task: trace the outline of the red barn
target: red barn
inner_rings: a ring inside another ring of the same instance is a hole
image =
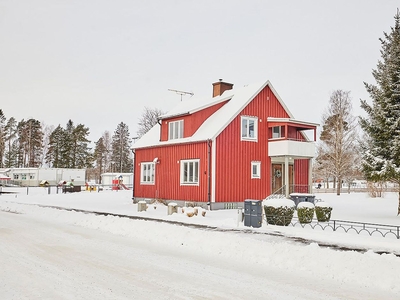
[[[159,123],[134,144],[134,186],[133,197],[136,201],[147,199],[160,199],[170,201],[189,201],[211,205],[211,210],[234,205],[248,199],[263,199],[273,193],[281,193],[288,197],[291,192],[310,192],[311,184],[311,160],[315,154],[316,124],[295,120],[269,81],[258,84],[249,85],[239,89],[233,89],[233,84],[220,81],[213,84],[213,98],[193,98],[180,102],[178,106],[159,118]],[[306,129],[311,131],[312,142],[305,133]]]

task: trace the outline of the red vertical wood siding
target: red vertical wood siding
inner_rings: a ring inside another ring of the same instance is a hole
[[[197,130],[204,122],[210,116],[224,105],[227,101],[222,102],[194,113],[190,115],[186,115],[178,117],[167,119],[162,120],[161,131],[161,141],[168,141],[168,131],[169,123],[174,121],[183,120],[184,122],[184,137],[189,137],[193,135]]]
[[[207,162],[208,146],[206,141],[201,143],[174,145],[142,149],[136,149],[135,156],[135,197],[142,198],[153,198],[173,200],[200,201],[206,202],[208,198],[207,189]],[[185,159],[200,159],[199,166],[199,185],[180,185],[180,161]],[[159,157],[160,163],[156,164],[155,177],[155,185],[140,184],[141,162],[152,162],[155,157]]]
[[[244,108],[218,137],[216,141],[216,175],[215,198],[216,202],[244,201],[246,199],[263,199],[271,193],[271,161],[268,155],[268,130],[267,117],[288,118],[289,116],[270,89],[266,87]],[[241,141],[241,116],[254,116],[258,117],[258,142],[246,141]],[[251,179],[251,161],[261,161],[261,179]]]
[[[307,159],[297,159],[294,161],[295,175],[295,192],[306,193],[310,192],[309,190],[308,192],[308,188],[309,182],[308,184],[309,172],[309,160]]]

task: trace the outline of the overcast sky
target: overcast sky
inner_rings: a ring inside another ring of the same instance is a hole
[[[181,97],[168,89],[192,92],[197,96],[211,96],[213,82],[221,78],[237,87],[266,80],[271,82],[296,119],[319,123],[332,91],[338,89],[351,91],[355,116],[361,114],[360,99],[369,99],[362,81],[374,83],[371,73],[380,58],[380,39],[394,24],[394,16],[400,3],[392,0],[278,1],[256,0],[148,1],[122,0],[0,0],[0,106],[7,118],[14,117],[18,120],[35,118],[47,125],[64,126],[70,118],[76,124],[81,123],[90,128],[90,140],[97,141],[105,130],[113,133],[119,123],[124,121],[129,127],[132,137],[136,136],[137,124],[145,106],[167,111],[180,102]],[[191,101],[187,95],[182,101]]]

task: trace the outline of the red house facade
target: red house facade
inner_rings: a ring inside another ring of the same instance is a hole
[[[133,196],[134,200],[153,199],[161,199],[169,201],[187,201],[208,204],[213,208],[223,208],[229,203],[239,203],[247,199],[263,199],[274,193],[284,194],[288,197],[291,192],[309,192],[311,187],[311,160],[315,154],[316,124],[295,120],[290,112],[276,92],[269,81],[234,89],[232,84],[220,81],[213,84],[213,97],[208,99],[191,99],[180,103],[177,107],[159,118],[159,123],[134,144],[134,187]],[[313,137],[311,142],[304,131],[310,131]]]

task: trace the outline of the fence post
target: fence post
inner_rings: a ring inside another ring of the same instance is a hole
[[[336,231],[336,223],[334,219],[333,222],[333,231]]]
[[[400,238],[399,233],[399,226],[397,226],[397,239],[399,239]]]

